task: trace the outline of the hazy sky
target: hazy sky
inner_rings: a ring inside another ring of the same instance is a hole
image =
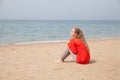
[[[120,20],[120,0],[0,0],[0,19],[33,19],[48,20],[50,19],[55,20],[53,19],[62,20],[83,20],[83,19],[87,20],[91,20],[98,19],[96,20],[102,19],[113,20]]]

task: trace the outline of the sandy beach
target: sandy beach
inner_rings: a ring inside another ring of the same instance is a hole
[[[57,63],[56,60],[62,55],[64,51],[67,47],[67,43],[65,42],[44,43],[42,43],[24,44],[14,45],[1,45],[0,48],[0,80],[119,80],[120,78],[120,38],[113,38],[115,39],[110,39],[92,40],[88,40],[88,44],[90,48],[91,57],[91,61],[90,64],[85,65],[74,63],[76,62],[72,62],[70,57],[67,58],[64,63]]]

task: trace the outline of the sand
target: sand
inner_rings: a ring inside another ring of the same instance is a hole
[[[115,38],[117,39],[110,39],[92,40],[88,40],[88,44],[90,48],[91,57],[91,61],[90,64],[85,65],[74,63],[76,62],[72,62],[70,57],[67,58],[65,62],[66,63],[57,63],[56,60],[59,59],[59,58],[67,47],[67,43],[65,42],[44,43],[25,44],[13,45],[1,45],[0,48],[0,80],[120,80],[120,38]]]

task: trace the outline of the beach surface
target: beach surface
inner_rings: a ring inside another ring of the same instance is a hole
[[[63,53],[64,51],[67,47],[67,42],[61,42],[41,43],[25,44],[5,45],[1,45],[0,48],[0,80],[120,80],[120,38],[115,38],[113,39],[104,39],[92,40],[88,40],[88,44],[90,48],[91,59],[90,63],[86,65],[78,64],[72,61],[70,57],[67,58],[64,63],[59,63],[55,61],[58,60]]]

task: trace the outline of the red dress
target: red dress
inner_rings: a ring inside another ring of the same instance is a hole
[[[86,46],[83,42],[83,41],[77,38],[73,38],[69,40],[71,41],[68,43],[68,47],[76,56],[76,62],[82,64],[88,64],[90,60],[90,54]]]

